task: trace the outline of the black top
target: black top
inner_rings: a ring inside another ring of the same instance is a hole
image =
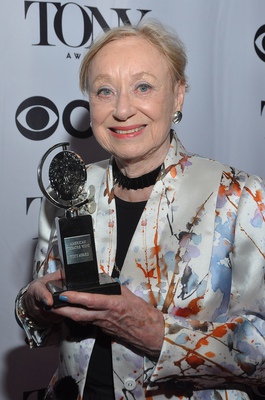
[[[87,375],[83,400],[114,400],[114,394],[112,368],[111,337],[105,334],[98,328],[98,330],[95,345],[92,353]],[[115,197],[116,205],[117,227],[117,241],[116,264],[121,271],[122,266],[134,232],[146,204],[146,201],[138,202],[128,202]],[[118,271],[114,268],[112,275],[114,277],[118,277],[119,275]]]

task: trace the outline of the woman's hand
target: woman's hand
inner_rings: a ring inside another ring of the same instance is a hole
[[[36,279],[29,284],[27,291],[24,296],[24,303],[26,310],[26,314],[31,317],[38,323],[46,325],[50,323],[57,323],[61,322],[63,318],[55,313],[52,307],[53,303],[53,299],[52,295],[45,285],[50,281],[62,280],[62,270],[57,270],[55,273],[47,274],[40,278]],[[51,309],[50,311],[45,311],[45,309]]]
[[[121,295],[110,295],[96,294],[68,291],[63,293],[60,298],[71,304],[71,307],[63,307],[55,311],[60,314],[82,324],[92,324],[100,327],[102,331],[115,337],[117,341],[124,342],[138,349],[145,354],[154,357],[158,357],[160,353],[163,341],[164,333],[164,321],[163,314],[155,308],[147,303],[142,299],[138,297],[125,287],[121,286]],[[78,307],[73,307],[75,303]]]

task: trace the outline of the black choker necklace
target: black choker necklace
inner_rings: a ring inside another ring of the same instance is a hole
[[[121,187],[129,190],[130,189],[136,190],[145,188],[155,184],[156,181],[159,173],[161,169],[161,165],[154,170],[150,172],[139,177],[134,178],[130,178],[124,175],[123,174],[119,169],[114,158],[113,157],[112,165],[113,169],[113,173],[114,183]]]

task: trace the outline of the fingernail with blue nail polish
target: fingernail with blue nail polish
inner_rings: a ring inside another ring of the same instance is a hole
[[[45,311],[49,311],[53,308],[47,304],[47,301],[44,297],[43,301],[44,305],[43,308]]]
[[[68,300],[67,296],[63,295],[60,295],[59,298],[60,301],[67,302]]]

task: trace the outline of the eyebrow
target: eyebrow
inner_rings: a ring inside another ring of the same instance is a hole
[[[157,79],[157,77],[151,73],[146,71],[142,71],[144,72],[137,73],[132,76],[137,79],[138,79],[142,78],[146,76],[150,77],[154,79]]]
[[[98,81],[99,81],[109,78],[109,75],[105,74],[101,74],[97,75],[97,76],[92,83],[93,84]]]

